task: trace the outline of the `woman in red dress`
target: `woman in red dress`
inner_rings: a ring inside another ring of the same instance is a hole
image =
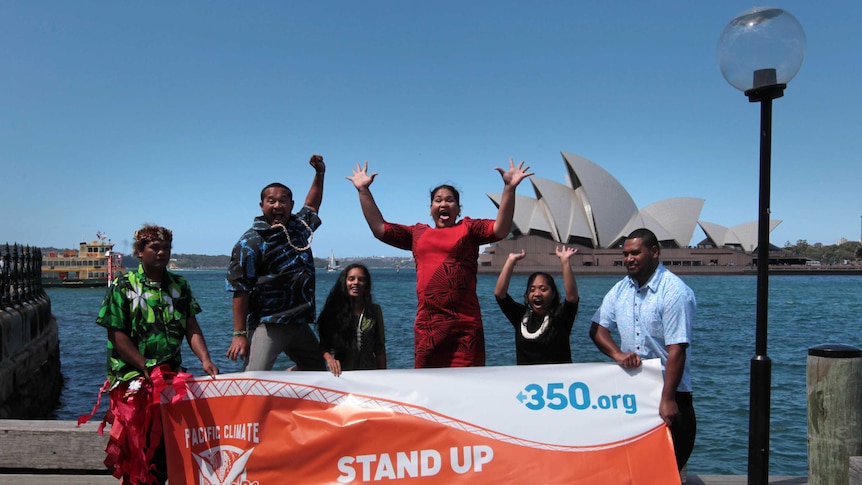
[[[495,168],[502,176],[504,186],[496,220],[463,218],[460,222],[460,193],[451,185],[441,185],[431,191],[431,214],[434,226],[418,223],[410,226],[386,222],[369,189],[377,173],[369,174],[367,161],[363,166],[358,164],[350,178],[358,192],[361,208],[373,235],[384,243],[403,249],[412,251],[417,271],[417,293],[418,307],[414,326],[415,368],[483,366],[485,362],[485,347],[481,313],[476,290],[478,252],[481,245],[501,240],[509,234],[514,213],[516,187],[524,179],[532,175],[522,161],[517,167],[510,158],[510,169]]]

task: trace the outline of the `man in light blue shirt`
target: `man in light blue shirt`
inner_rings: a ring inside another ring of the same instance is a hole
[[[689,367],[692,324],[696,310],[696,300],[693,292],[681,279],[666,269],[659,261],[660,246],[656,236],[651,230],[641,228],[634,231],[626,238],[623,248],[624,262],[628,276],[616,284],[605,296],[601,306],[594,316],[589,335],[598,349],[627,369],[641,366],[641,359],[661,358],[664,381],[659,410],[661,417],[671,430],[678,468],[682,470],[693,449],[696,431],[696,418],[692,401],[692,391]],[[617,330],[620,338],[619,346],[613,339],[610,333]]]

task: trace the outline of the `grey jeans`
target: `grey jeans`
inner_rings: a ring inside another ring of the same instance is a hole
[[[250,337],[251,341],[248,359],[245,364],[243,371],[271,370],[279,354],[283,351],[296,365],[296,370],[326,370],[326,365],[319,347],[318,339],[309,324],[272,324],[257,326],[251,333]]]

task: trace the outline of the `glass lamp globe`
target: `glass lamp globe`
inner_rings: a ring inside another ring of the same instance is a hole
[[[754,7],[736,16],[724,29],[720,37],[717,51],[718,63],[723,76],[733,86],[743,92],[771,85],[786,84],[795,76],[801,67],[805,55],[806,39],[801,25],[793,15],[782,9],[773,7]]]

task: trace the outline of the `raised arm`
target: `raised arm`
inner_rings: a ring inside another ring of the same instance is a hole
[[[501,300],[505,298],[508,292],[508,289],[514,268],[517,262],[525,257],[526,253],[523,248],[520,253],[509,253],[506,261],[501,271],[496,284],[494,292],[496,299]]]
[[[494,235],[500,239],[505,238],[510,232],[514,214],[515,202],[515,194],[517,185],[525,178],[534,174],[532,172],[528,173],[530,166],[524,167],[523,161],[516,166],[510,157],[510,168],[506,171],[499,167],[494,168],[502,175],[504,186],[498,211],[494,226]]]
[[[573,303],[579,301],[579,296],[577,283],[572,270],[570,260],[571,256],[572,256],[579,251],[575,248],[571,248],[564,246],[556,248],[556,256],[560,259],[562,267],[562,273],[564,282],[565,296],[566,301]]]
[[[323,193],[325,170],[325,164],[321,155],[315,154],[310,158],[309,163],[315,170],[315,175],[311,186],[307,194],[304,205],[316,212],[318,212],[322,201]]]
[[[370,186],[377,174],[377,173],[368,174],[368,162],[366,161],[363,168],[359,163],[353,171],[353,175],[345,178],[351,181],[358,192],[360,204],[365,218],[374,236],[379,239],[383,236],[385,221],[376,203],[370,190]]]

